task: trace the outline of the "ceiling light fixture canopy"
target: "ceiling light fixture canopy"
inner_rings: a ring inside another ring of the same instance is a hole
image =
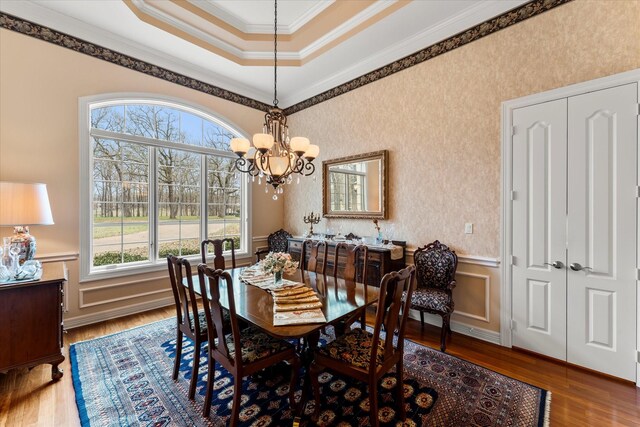
[[[278,106],[277,91],[277,0],[274,0],[274,95],[273,106],[265,115],[263,127],[263,132],[253,135],[253,147],[247,138],[233,138],[230,142],[231,149],[238,157],[235,163],[236,169],[251,176],[254,181],[257,175],[260,183],[264,177],[267,186],[264,191],[268,192],[268,185],[272,186],[274,190],[273,200],[278,200],[278,195],[283,193],[283,185],[291,183],[293,179],[292,174],[307,176],[312,175],[315,171],[313,160],[319,155],[319,146],[310,143],[309,139],[304,137],[289,137],[289,131],[286,117],[283,112]]]

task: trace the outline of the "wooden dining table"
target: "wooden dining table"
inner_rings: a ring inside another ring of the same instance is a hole
[[[293,325],[273,326],[273,314],[274,304],[272,296],[269,292],[241,280],[240,276],[245,267],[240,267],[228,270],[233,280],[233,287],[236,315],[243,320],[248,322],[274,337],[286,339],[293,338],[304,338],[314,341],[314,335],[319,335],[320,330],[326,326],[351,317],[363,307],[377,302],[379,288],[369,285],[365,289],[363,284],[334,277],[330,274],[325,275],[299,270],[289,275],[285,274],[284,278],[289,280],[303,283],[315,290],[322,304],[322,310],[327,323],[317,323]],[[220,298],[222,306],[228,309],[228,293],[225,281],[220,281]],[[193,279],[196,294],[202,295],[197,274]]]

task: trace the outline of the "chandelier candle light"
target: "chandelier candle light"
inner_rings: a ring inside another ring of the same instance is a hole
[[[273,200],[278,200],[278,194],[283,194],[283,184],[292,184],[292,174],[308,176],[315,172],[315,166],[312,162],[319,155],[319,146],[310,143],[309,139],[304,137],[289,137],[289,130],[287,124],[287,119],[282,110],[278,108],[277,89],[277,0],[274,7],[274,95],[273,106],[265,115],[262,133],[254,134],[253,139],[253,147],[247,138],[232,138],[230,142],[231,149],[238,157],[235,163],[236,169],[251,176],[254,181],[256,176],[259,176],[259,184],[266,175],[265,183],[272,186],[274,190]]]

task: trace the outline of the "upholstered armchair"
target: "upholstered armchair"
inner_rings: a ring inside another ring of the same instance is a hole
[[[420,311],[421,324],[424,328],[424,312],[438,315],[442,317],[441,345],[441,351],[446,351],[446,334],[451,334],[450,317],[454,309],[454,302],[452,296],[452,291],[455,286],[455,275],[457,267],[457,255],[445,245],[436,240],[422,248],[415,249],[414,258],[414,263],[416,267],[417,287],[412,296],[411,303],[411,308]]]
[[[270,234],[267,240],[268,244],[268,248],[259,250],[255,252],[257,262],[260,261],[261,257],[271,252],[288,252],[288,238],[293,237],[290,233],[283,229],[282,229]]]

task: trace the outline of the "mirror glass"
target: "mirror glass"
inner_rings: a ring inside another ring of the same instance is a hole
[[[386,198],[387,154],[386,150],[378,152],[330,160],[323,162],[323,212],[325,217],[379,218],[386,219]]]

